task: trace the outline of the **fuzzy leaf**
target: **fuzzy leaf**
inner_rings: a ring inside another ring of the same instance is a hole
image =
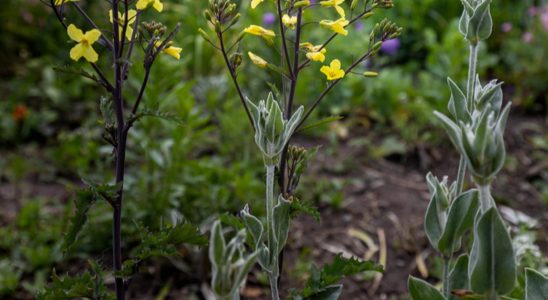
[[[224,261],[224,256],[226,248],[226,243],[223,234],[221,225],[219,221],[216,221],[213,225],[211,230],[209,246],[209,258],[214,266],[221,266]]]
[[[443,233],[438,242],[438,249],[447,256],[449,256],[460,248],[462,235],[469,229],[473,227],[474,222],[474,218],[477,212],[479,205],[478,194],[477,190],[470,190],[458,196],[451,204]]]
[[[526,277],[525,300],[548,300],[548,278],[539,272],[529,268],[525,270]]]
[[[471,288],[474,292],[482,294],[495,292],[502,295],[511,291],[515,285],[516,277],[516,262],[511,238],[496,208],[492,207],[483,214],[478,220],[475,229],[474,244],[471,251],[469,269]]]
[[[263,230],[263,225],[259,219],[249,213],[249,207],[247,204],[241,212],[242,217],[244,221],[245,226],[251,235],[253,239],[253,243],[252,248],[257,249],[257,248],[261,241],[264,229]]]
[[[460,290],[466,290],[469,288],[468,271],[468,264],[469,260],[467,254],[462,254],[464,255],[459,256],[453,268],[449,274],[448,283],[449,287],[449,291]],[[449,298],[449,300],[459,300],[458,296],[452,295]]]
[[[278,204],[274,207],[273,216],[274,227],[274,232],[276,243],[274,247],[276,247],[276,250],[271,252],[271,255],[279,255],[285,245],[288,235],[290,216],[290,202],[286,200],[280,195],[278,199]]]
[[[461,121],[468,123],[472,122],[471,121],[471,117],[467,107],[467,100],[465,95],[454,81],[450,78],[447,79],[448,83],[451,93],[451,97],[448,104],[448,109],[455,119]]]
[[[408,282],[408,287],[412,300],[445,300],[442,294],[434,287],[427,282],[417,278],[410,276]]]
[[[474,41],[483,40],[487,39],[491,35],[493,23],[490,11],[490,6],[491,0],[483,0],[474,10],[474,14],[470,18],[468,24],[468,29],[466,37],[469,41]]]

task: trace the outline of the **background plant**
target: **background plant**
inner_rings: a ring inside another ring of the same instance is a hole
[[[447,78],[451,96],[448,104],[449,116],[435,112],[461,156],[457,178],[454,183],[449,183],[447,177],[440,180],[429,173],[427,177],[431,198],[425,217],[425,230],[431,244],[442,254],[444,262],[443,279],[443,287],[441,292],[426,282],[411,276],[409,280],[409,290],[413,299],[452,299],[474,297],[482,299],[497,299],[501,296],[510,293],[515,288],[517,263],[515,250],[508,230],[491,195],[491,184],[504,165],[506,154],[503,136],[511,104],[503,105],[502,83],[493,80],[483,86],[476,71],[478,59],[478,42],[487,39],[492,33],[493,23],[490,10],[491,0],[477,1],[462,0],[464,9],[459,22],[459,30],[470,46],[468,81],[465,94],[451,78]],[[534,271],[528,269],[529,283],[524,289],[525,299],[540,297],[539,291],[548,287],[548,281],[539,277],[533,284]],[[457,253],[463,245],[463,237],[469,229],[472,233],[472,245],[456,258]],[[467,170],[476,188],[463,192]]]
[[[245,111],[255,130],[255,141],[262,154],[266,172],[266,217],[265,230],[266,242],[263,242],[263,225],[245,209],[243,213],[244,222],[254,239],[253,245],[258,253],[258,262],[268,276],[273,299],[280,299],[280,294],[278,289],[280,270],[283,265],[283,248],[287,239],[290,219],[291,203],[299,200],[293,196],[304,166],[308,157],[305,151],[288,153],[291,138],[295,131],[299,130],[317,106],[339,81],[351,73],[379,51],[384,41],[397,38],[403,30],[386,19],[376,24],[370,34],[366,53],[361,53],[348,67],[342,68],[340,59],[332,59],[329,65],[322,66],[319,71],[326,76],[327,84],[306,111],[302,105],[295,110],[296,101],[299,97],[296,93],[301,71],[315,62],[323,63],[329,55],[328,44],[339,35],[347,36],[350,25],[361,19],[365,19],[373,15],[374,11],[393,7],[392,1],[353,1],[349,4],[350,14],[347,20],[345,1],[324,1],[314,4],[309,1],[273,1],[279,27],[277,32],[258,25],[250,25],[237,35],[230,37],[227,33],[240,19],[236,4],[229,1],[211,0],[204,14],[215,34],[215,38],[211,38],[206,31],[200,29],[201,34],[207,42],[221,53]],[[239,82],[239,68],[243,61],[243,56],[240,44],[245,35],[254,35],[262,38],[270,48],[279,47],[280,63],[272,63],[272,54],[266,59],[250,51],[246,54],[257,67],[270,70],[280,76],[279,81],[282,87],[278,90],[276,83],[268,83],[271,90],[266,100],[261,100],[257,106],[247,97]],[[317,24],[331,31],[326,41],[318,45],[305,39],[305,24]],[[306,18],[304,13],[317,8],[331,8],[338,16],[335,20],[324,19],[320,21]],[[318,294],[326,292],[337,298],[340,293],[340,288],[316,291]],[[376,77],[378,73],[366,69],[359,74],[366,77]],[[251,10],[256,8],[264,1],[251,1]],[[276,168],[279,193],[274,192],[274,187]],[[320,124],[330,122],[332,118],[318,122]],[[300,97],[309,98],[308,94],[303,93]]]

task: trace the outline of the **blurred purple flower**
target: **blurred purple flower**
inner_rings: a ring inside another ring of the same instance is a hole
[[[511,31],[513,27],[512,23],[508,22],[506,22],[501,25],[501,31],[505,33],[506,33]]]
[[[523,42],[527,43],[531,43],[533,41],[534,37],[532,33],[530,32],[525,32],[522,37]]]
[[[311,5],[315,4],[316,1],[314,0],[310,0],[310,3]]]
[[[547,6],[543,8],[542,11],[540,15],[540,19],[543,26],[546,32],[547,30],[548,32],[548,6]]]
[[[392,55],[396,54],[400,46],[400,40],[398,38],[394,39],[388,40],[382,43],[381,50],[384,53],[391,56]]]
[[[273,25],[276,20],[276,16],[272,13],[268,12],[270,13],[265,13],[263,16],[263,23],[265,26],[269,26]]]
[[[354,26],[357,31],[360,31],[364,29],[364,27],[365,27],[363,22],[359,21],[355,23],[355,26]]]
[[[528,12],[529,16],[535,16],[538,12],[538,7],[534,6],[530,6],[532,7],[529,7]]]

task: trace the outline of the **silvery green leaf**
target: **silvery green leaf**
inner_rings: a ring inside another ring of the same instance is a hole
[[[449,136],[451,141],[456,148],[460,151],[461,146],[461,130],[458,125],[449,118],[443,114],[436,111],[435,110],[434,114],[441,122],[446,131]]]
[[[282,250],[286,242],[289,228],[290,212],[291,205],[289,201],[285,200],[281,194],[280,194],[278,198],[278,204],[274,208],[273,216],[274,228],[273,226],[276,243],[276,251],[272,251],[272,255],[278,255]]]
[[[244,221],[244,223],[247,229],[250,233],[253,238],[254,245],[253,246],[256,250],[262,239],[263,230],[263,226],[260,220],[258,219],[254,216],[249,213],[249,207],[247,204],[241,212],[242,217]]]
[[[212,227],[211,232],[209,248],[209,256],[210,260],[214,266],[221,266],[224,262],[224,256],[226,248],[226,243],[222,231],[221,225],[219,221],[215,221]]]
[[[505,130],[506,124],[508,119],[509,113],[511,106],[512,103],[508,103],[504,108],[501,113],[497,121],[496,127],[499,134],[503,135]]]
[[[501,87],[503,83],[496,80],[493,80],[484,87],[482,89],[480,85],[480,90],[476,98],[476,106],[478,110],[482,111],[490,105],[493,110],[495,111],[495,115],[498,116],[500,112],[502,104],[503,96],[502,87]]]
[[[445,220],[440,214],[441,207],[440,209],[437,199],[434,194],[431,198],[427,210],[424,223],[425,227],[425,231],[428,238],[432,246],[437,249],[439,240],[441,237],[445,223],[444,225]]]
[[[434,287],[426,281],[410,276],[408,282],[408,287],[410,294],[412,300],[445,300],[444,296]]]
[[[525,300],[548,300],[548,277],[530,268],[526,268],[525,273],[526,279],[525,296]]]
[[[438,246],[439,251],[448,256],[449,256],[460,248],[462,236],[467,230],[473,227],[474,219],[479,206],[478,194],[477,190],[470,190],[461,194],[453,201],[449,210],[445,227],[441,236],[439,239]]]
[[[450,78],[448,78],[448,84],[451,91],[451,97],[448,104],[448,108],[450,112],[456,120],[462,121],[466,123],[470,123],[471,121],[470,113],[468,112],[466,96],[464,94],[455,82]]]
[[[474,8],[475,5],[474,5],[467,0],[461,0],[461,4],[462,3],[464,8],[464,12],[471,16],[472,14],[473,16]]]
[[[468,30],[469,16],[466,11],[464,9],[459,20],[459,32],[465,37],[467,36]],[[464,4],[464,1],[463,2]]]
[[[287,122],[285,128],[283,136],[283,141],[281,147],[282,149],[286,145],[296,129],[296,128],[300,121],[303,113],[304,111],[304,107],[300,106],[291,117]]]
[[[516,262],[511,237],[495,207],[492,207],[479,218],[475,226],[474,244],[472,248],[471,257],[469,267],[470,281],[471,289],[475,292],[482,294],[489,293],[496,293],[500,295],[506,294],[512,290],[515,284],[516,278]]]
[[[480,120],[475,130],[474,138],[473,143],[472,149],[473,153],[469,153],[468,155],[473,156],[473,160],[481,164],[488,160],[486,156],[486,149],[488,145],[492,140],[492,131],[489,125],[491,119],[494,118],[494,114],[487,111],[485,111],[480,118]]]
[[[448,283],[447,283],[449,287],[449,291],[453,291],[458,289],[465,290],[469,288],[468,269],[468,264],[469,260],[467,254],[462,254],[464,255],[459,256],[453,268],[449,274]],[[452,295],[449,298],[449,300],[459,300],[460,298],[456,296]]]
[[[281,109],[278,103],[274,98],[271,92],[268,94],[267,103],[268,115],[265,121],[264,133],[269,141],[269,142],[274,143],[278,141],[280,136],[284,133],[284,123],[283,114]]]
[[[491,0],[483,0],[475,9],[468,22],[466,38],[473,43],[478,41],[487,39],[491,35],[492,29],[492,18],[490,12],[490,4]]]
[[[267,272],[271,272],[272,271],[271,267],[270,258],[270,252],[268,248],[264,245],[263,245],[259,247],[257,251],[259,252],[258,254],[257,261],[260,265],[262,269],[263,269]]]
[[[233,286],[233,289],[232,294],[237,293],[240,287],[245,281],[248,274],[251,270],[255,263],[259,254],[259,251],[255,251],[245,258],[236,276],[235,282],[237,283],[237,284]]]

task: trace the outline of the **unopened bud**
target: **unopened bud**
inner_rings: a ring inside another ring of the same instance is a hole
[[[367,71],[362,74],[366,77],[378,77],[379,74],[376,72],[371,71]]]

